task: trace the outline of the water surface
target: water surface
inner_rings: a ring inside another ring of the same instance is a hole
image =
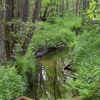
[[[43,100],[55,100],[59,99],[66,98],[67,94],[66,96],[66,88],[64,86],[65,82],[65,78],[63,73],[62,70],[63,66],[69,61],[70,57],[68,55],[68,50],[66,49],[61,49],[57,50],[51,51],[37,58],[38,64],[39,64],[39,68],[36,74],[36,75],[35,79],[36,78],[33,83],[34,84],[33,87],[32,91],[30,92],[30,96],[31,98],[35,98],[35,100],[37,99],[38,100],[42,99]]]

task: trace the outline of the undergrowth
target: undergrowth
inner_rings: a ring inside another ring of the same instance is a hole
[[[76,19],[66,18],[62,19],[60,18],[56,18],[56,20],[54,24],[53,24],[46,22],[39,22],[36,24],[36,28],[37,27],[33,36],[31,44],[32,44],[32,47],[35,52],[39,50],[46,49],[51,47],[55,47],[61,45],[63,45],[69,47],[70,43],[72,43],[74,40],[75,34],[71,31],[71,27],[76,24],[79,24],[80,20],[81,19],[75,18]]]
[[[14,67],[10,68],[11,67],[7,65],[7,68],[3,67],[5,68],[0,68],[0,100],[14,100],[19,96],[23,95],[24,92],[26,88],[25,87],[25,83],[20,75],[18,75]]]
[[[82,100],[99,100],[100,96],[100,37],[99,39],[100,35],[100,28],[98,27],[96,27],[95,30],[91,28],[91,32],[90,30],[87,34],[87,32],[82,35],[78,37],[76,45],[74,51],[75,56],[74,59],[74,66],[73,68],[77,71],[74,74],[75,79],[69,78],[67,81],[67,86],[69,83],[69,87],[67,87],[68,89],[72,91],[72,90],[76,91],[76,96],[81,96]]]
[[[43,50],[54,47],[58,46],[63,45],[67,47],[74,41],[75,34],[71,31],[71,27],[74,25],[79,23],[80,19],[68,18],[60,19],[62,18],[56,18],[55,23],[52,24],[48,22],[40,22],[36,23],[36,29],[33,35],[31,42],[25,55],[24,56],[20,56],[16,51],[15,60],[13,63],[15,68],[13,69],[9,68],[0,70],[0,78],[1,76],[0,84],[1,88],[0,93],[0,100],[1,100],[2,97],[2,100],[12,100],[21,95],[23,95],[24,90],[25,92],[25,88],[24,83],[26,83],[27,89],[33,80],[35,75],[36,66],[35,53],[39,50]],[[18,47],[17,51],[20,51]],[[20,48],[20,43],[18,45]],[[4,87],[3,85],[4,83]]]

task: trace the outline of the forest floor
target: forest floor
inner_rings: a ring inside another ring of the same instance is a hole
[[[64,46],[68,47],[73,41],[74,43],[74,40],[76,36],[75,30],[73,30],[74,25],[75,26],[78,27],[76,26],[80,27],[81,19],[82,18],[76,17],[74,18],[59,18],[53,19],[53,23],[51,20],[49,21],[44,22],[40,21],[42,22],[37,22],[36,25],[36,29],[32,38],[32,40],[30,44],[31,44],[32,48],[34,48],[33,50],[36,52],[40,52],[44,51],[49,48],[52,48],[62,46],[60,47]]]

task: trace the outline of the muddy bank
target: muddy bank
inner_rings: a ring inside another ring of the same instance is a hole
[[[46,53],[50,52],[51,51],[59,49],[63,49],[67,47],[65,45],[61,45],[59,46],[48,48],[44,50],[40,49],[42,50],[39,50],[35,53],[36,57],[39,57]]]

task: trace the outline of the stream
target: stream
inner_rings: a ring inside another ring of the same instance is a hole
[[[31,98],[35,98],[35,100],[56,100],[64,98],[67,98],[68,95],[66,93],[66,88],[64,87],[65,81],[66,80],[65,77],[66,77],[62,70],[63,66],[65,66],[65,64],[69,61],[70,57],[68,55],[68,50],[65,48],[61,49],[58,49],[57,51],[57,49],[44,54],[42,56],[38,57],[37,56],[37,61],[39,65],[39,69],[38,67],[35,77],[35,79],[33,81],[33,85],[32,89],[28,92],[28,96]],[[66,72],[69,74],[72,72],[68,71]]]

